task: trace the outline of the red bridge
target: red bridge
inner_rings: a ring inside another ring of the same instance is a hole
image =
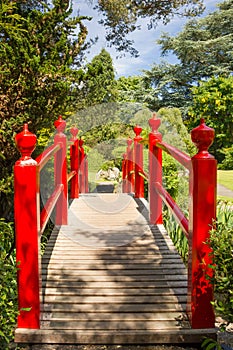
[[[78,129],[71,128],[72,137],[69,142],[64,134],[66,123],[60,116],[55,123],[56,133],[53,144],[34,160],[31,155],[36,145],[36,136],[28,131],[27,124],[21,133],[16,136],[16,144],[22,155],[15,165],[15,204],[16,254],[18,269],[18,297],[19,313],[15,341],[19,343],[119,344],[186,343],[201,342],[204,336],[215,337],[215,318],[211,303],[213,299],[213,288],[208,277],[212,277],[211,262],[211,249],[206,243],[212,223],[216,216],[216,160],[209,154],[208,149],[214,138],[214,131],[206,126],[203,120],[191,133],[192,140],[197,147],[197,154],[191,158],[186,154],[164,142],[158,130],[161,121],[154,116],[149,121],[151,129],[149,136],[149,171],[143,170],[143,145],[140,126],[135,126],[135,140],[128,140],[122,166],[122,194],[88,193],[88,164],[82,141],[77,138]],[[185,215],[163,186],[162,173],[162,152],[167,152],[189,171],[189,218]],[[189,246],[188,269],[184,265],[163,225],[162,202],[170,208],[188,239]],[[43,208],[40,202],[40,172],[49,159],[54,159],[54,191]],[[55,226],[42,258],[40,252],[40,240],[50,216],[55,211]],[[144,198],[144,179],[148,180],[149,203]],[[70,191],[71,204],[68,209],[68,187]],[[67,147],[70,151],[67,158]]]

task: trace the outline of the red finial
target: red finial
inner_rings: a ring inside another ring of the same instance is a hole
[[[152,132],[154,132],[158,131],[159,127],[161,123],[161,120],[160,119],[156,117],[156,113],[153,113],[152,117],[153,118],[149,119],[149,124],[152,130]]]
[[[77,135],[79,131],[79,129],[78,128],[74,126],[74,127],[71,128],[70,131],[72,135],[71,141],[73,141],[77,140]]]
[[[59,132],[64,132],[66,125],[66,124],[65,120],[63,120],[61,115],[60,114],[58,118],[54,123],[54,125],[58,133]]]
[[[142,128],[140,126],[136,125],[134,128],[134,131],[136,135],[136,138],[140,136],[139,135],[141,134],[142,131]]]
[[[192,130],[191,133],[191,137],[193,142],[196,146],[198,150],[198,152],[197,156],[200,157],[210,157],[208,150],[214,140],[215,133],[214,129],[210,128],[211,127],[206,126],[204,118],[200,118],[200,125]]]
[[[21,154],[21,156],[23,160],[31,158],[31,155],[35,148],[37,138],[35,134],[31,133],[28,129],[28,124],[24,124],[24,126],[23,131],[19,133],[15,136],[15,140],[17,147]]]

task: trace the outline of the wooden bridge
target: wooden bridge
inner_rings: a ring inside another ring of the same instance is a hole
[[[210,300],[212,296],[212,288],[205,274],[208,272],[209,252],[202,240],[202,247],[194,248],[195,262],[191,252],[189,262],[194,261],[192,268],[186,269],[162,223],[160,208],[162,204],[157,200],[156,205],[148,204],[141,195],[143,191],[140,173],[145,173],[142,169],[140,149],[135,149],[134,158],[130,154],[131,143],[128,142],[128,156],[123,159],[123,192],[130,192],[135,185],[134,196],[129,193],[77,193],[77,185],[83,188],[83,192],[88,188],[84,180],[86,169],[84,165],[81,178],[71,157],[71,172],[67,177],[65,168],[65,185],[62,181],[62,172],[55,171],[55,190],[38,219],[37,209],[38,185],[32,178],[33,172],[36,178],[46,159],[60,149],[61,139],[34,162],[30,157],[30,153],[35,146],[35,137],[30,149],[28,145],[29,139],[34,137],[26,129],[18,136],[17,143],[22,152],[23,144],[27,136],[27,159],[21,159],[15,168],[16,193],[15,198],[16,211],[17,259],[19,263],[18,287],[19,293],[19,309],[18,326],[15,333],[15,342],[22,343],[116,344],[191,343],[201,342],[204,336],[214,337],[216,330],[214,326],[214,316]],[[40,263],[38,243],[38,239],[56,202],[57,204],[56,224]],[[174,212],[184,230],[196,234],[187,227],[187,220],[163,188],[159,186],[157,175],[155,195],[161,197]],[[63,189],[67,184],[67,179],[74,179],[71,191],[73,198],[66,218],[66,196]],[[213,206],[212,194],[208,184],[209,206],[205,204],[205,218]],[[22,173],[30,170],[31,178],[26,181]],[[132,163],[133,159],[135,176],[129,181],[132,176]],[[187,156],[183,156],[183,163],[189,164]],[[198,227],[203,241],[203,218],[202,229]],[[77,149],[72,148],[71,155],[77,154]],[[57,128],[64,124],[61,120]],[[58,168],[58,158],[54,161]],[[198,203],[199,212],[202,204]],[[212,179],[211,190],[214,191]],[[205,189],[202,183],[202,194]],[[135,147],[141,147],[139,142]],[[198,245],[196,240],[193,246]]]

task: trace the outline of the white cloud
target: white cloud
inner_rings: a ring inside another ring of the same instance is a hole
[[[73,6],[75,15],[77,14],[79,9],[81,15],[93,16],[93,20],[86,22],[88,28],[89,36],[93,38],[98,35],[99,39],[97,44],[92,47],[88,56],[88,60],[91,60],[95,55],[99,54],[102,48],[105,48],[111,54],[114,64],[114,66],[117,76],[122,76],[139,75],[143,69],[145,70],[149,69],[153,63],[159,63],[161,60],[160,49],[156,42],[159,38],[162,32],[167,32],[171,35],[176,35],[182,28],[188,19],[176,17],[167,25],[159,24],[156,29],[147,30],[147,25],[148,19],[143,19],[139,21],[142,29],[131,33],[128,38],[134,40],[136,49],[140,52],[140,56],[137,58],[129,57],[129,55],[117,59],[118,54],[114,48],[109,48],[104,37],[105,32],[103,27],[98,22],[99,18],[99,14],[90,7],[85,0],[80,1],[74,0]],[[206,6],[205,15],[216,9],[216,5],[220,0],[203,0]],[[165,58],[172,63],[177,61],[173,54]]]

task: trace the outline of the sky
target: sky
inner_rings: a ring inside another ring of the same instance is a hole
[[[116,78],[123,76],[130,76],[142,74],[142,70],[150,70],[154,63],[160,63],[163,59],[173,64],[177,61],[175,55],[170,55],[165,57],[161,57],[159,45],[156,44],[156,41],[160,36],[162,32],[166,32],[170,35],[175,35],[182,30],[182,28],[187,21],[187,19],[175,17],[168,25],[159,24],[156,29],[147,30],[147,24],[148,20],[146,19],[139,21],[143,29],[135,31],[127,37],[135,42],[134,46],[140,53],[139,57],[135,58],[131,57],[128,53],[125,57],[117,58],[120,54],[113,48],[109,48],[104,37],[104,29],[98,22],[99,18],[97,14],[88,4],[86,0],[74,0],[73,5],[74,15],[78,15],[78,8],[80,11],[80,15],[86,15],[94,17],[91,21],[86,22],[89,34],[89,38],[99,37],[97,44],[93,45],[87,57],[89,62],[94,56],[99,54],[102,48],[104,48],[110,53],[113,60]],[[205,15],[217,9],[216,5],[222,0],[204,0],[204,2],[206,9],[203,15]]]

